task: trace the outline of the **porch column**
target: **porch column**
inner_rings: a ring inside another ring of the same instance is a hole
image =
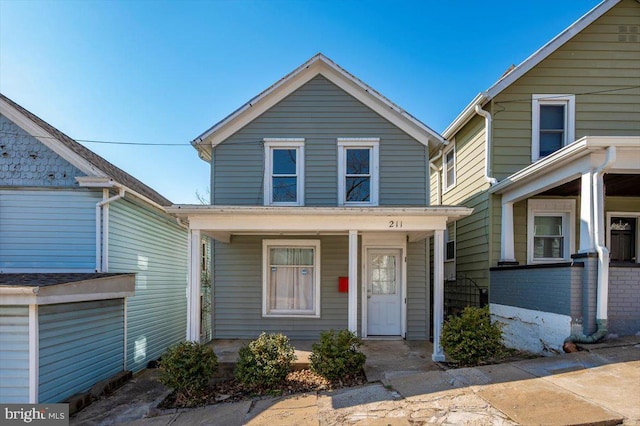
[[[201,285],[201,272],[200,268],[201,252],[201,234],[200,230],[195,230],[189,229],[188,253],[189,265],[187,297],[187,328],[186,341],[200,342],[200,331],[201,303],[200,299]]]
[[[502,209],[501,232],[501,258],[500,262],[516,262],[514,247],[514,235],[513,212],[513,202],[502,202]]]
[[[445,360],[444,353],[441,346],[440,341],[443,319],[444,289],[444,230],[436,230],[434,236],[434,300],[433,304],[434,308],[433,318],[434,330],[434,340],[433,345],[434,351],[432,357],[432,361],[441,362]]]
[[[349,230],[349,260],[348,283],[348,330],[357,334],[357,292],[358,270],[358,230]]]
[[[593,175],[592,171],[587,171],[582,174],[581,179],[580,210],[580,230],[579,253],[592,253],[596,251],[595,246],[594,232],[593,201]]]

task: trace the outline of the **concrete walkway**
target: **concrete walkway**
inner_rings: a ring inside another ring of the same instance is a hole
[[[138,399],[135,410],[128,404],[118,409],[117,397],[133,391],[126,386],[139,388],[149,392],[145,383],[153,383],[153,370],[148,370],[106,400],[97,402],[71,419],[71,425],[105,425],[126,423],[133,425],[225,425],[366,425],[453,424],[493,425],[538,424],[640,425],[640,339],[615,347],[601,346],[587,351],[497,365],[443,371],[424,367],[428,362],[420,362],[420,353],[414,351],[416,368],[406,369],[396,351],[396,364],[403,368],[371,370],[378,374],[377,381],[365,386],[331,392],[221,404],[194,409],[160,413],[153,408],[167,393],[147,394],[146,405]],[[399,342],[400,347],[412,354],[411,348],[404,342]],[[142,418],[143,409],[155,417]]]

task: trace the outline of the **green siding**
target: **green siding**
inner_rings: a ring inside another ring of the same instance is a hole
[[[640,89],[638,85],[640,78],[640,43],[631,40],[630,36],[620,31],[620,27],[637,26],[640,21],[640,8],[635,0],[624,0],[544,60],[496,97],[492,102],[493,126],[493,166],[496,177],[501,180],[531,163],[531,94],[576,94],[576,139],[589,135],[598,136],[627,136],[640,134]],[[632,89],[619,90],[626,87],[636,87]]]
[[[7,305],[0,308],[0,403],[4,404],[11,403],[29,403],[29,306],[13,306]]]
[[[108,300],[39,306],[39,403],[61,402],[76,393],[86,391],[97,382],[104,380],[124,370],[124,306],[123,299]]]
[[[13,271],[44,270],[66,272],[73,271],[94,272],[96,263],[95,234],[95,205],[101,198],[100,192],[78,189],[72,190],[0,189],[0,272]]]
[[[430,336],[430,331],[429,327],[431,307],[430,288],[430,282],[427,273],[427,245],[430,239],[426,239],[418,242],[407,244],[407,328],[406,339],[411,340],[427,340]]]
[[[148,362],[159,358],[168,346],[185,339],[186,329],[187,245],[187,233],[185,229],[178,226],[175,219],[158,211],[143,207],[128,200],[119,200],[109,205],[109,272],[136,272],[136,283],[135,296],[127,298],[127,369],[137,371],[145,368]]]
[[[263,138],[292,137],[305,138],[305,206],[337,206],[337,139],[347,137],[369,137],[380,138],[380,176],[379,205],[425,205],[427,198],[427,151],[425,147],[322,76],[317,76],[257,118],[214,149],[215,165],[212,170],[213,205],[263,205],[264,148],[262,144]]]

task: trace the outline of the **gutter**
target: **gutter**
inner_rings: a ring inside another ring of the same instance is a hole
[[[604,244],[604,191],[603,176],[606,171],[616,159],[616,146],[608,146],[606,153],[606,157],[604,163],[593,171],[592,181],[593,201],[593,213],[595,246],[598,256],[597,286],[596,307],[596,324],[597,328],[595,332],[589,336],[582,334],[569,336],[565,341],[570,341],[580,343],[592,343],[596,342],[605,336],[608,332],[607,326],[608,320],[608,312],[607,308],[608,304],[609,280],[609,251]]]
[[[106,272],[108,268],[108,228],[109,222],[108,207],[109,203],[125,197],[126,188],[117,184],[112,185],[120,190],[117,195],[107,198],[109,191],[107,188],[103,189],[103,200],[96,204],[96,272]]]
[[[486,131],[485,136],[485,168],[484,177],[486,181],[490,183],[492,186],[497,184],[498,180],[491,176],[490,164],[491,152],[492,128],[492,118],[491,114],[483,109],[482,108],[480,103],[475,105],[475,112],[479,115],[485,118],[485,127]]]

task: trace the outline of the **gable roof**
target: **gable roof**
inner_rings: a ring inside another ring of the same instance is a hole
[[[477,105],[483,106],[562,46],[571,39],[619,3],[622,0],[604,0],[543,46],[527,58],[517,66],[500,77],[501,78],[485,91],[478,94],[452,122],[443,132],[444,139],[449,139],[476,114],[475,107]]]
[[[33,136],[67,161],[72,164],[84,173],[91,177],[104,178],[103,180],[112,180],[126,187],[161,206],[171,206],[172,202],[134,177],[117,167],[27,110],[0,93],[0,113],[8,118]]]
[[[206,160],[210,159],[210,153],[211,147],[218,145],[254,119],[316,76],[320,74],[371,109],[423,144],[435,146],[445,141],[442,136],[395,104],[375,90],[322,54],[318,53],[287,75],[253,98],[192,141],[192,145],[198,150],[200,157]]]

